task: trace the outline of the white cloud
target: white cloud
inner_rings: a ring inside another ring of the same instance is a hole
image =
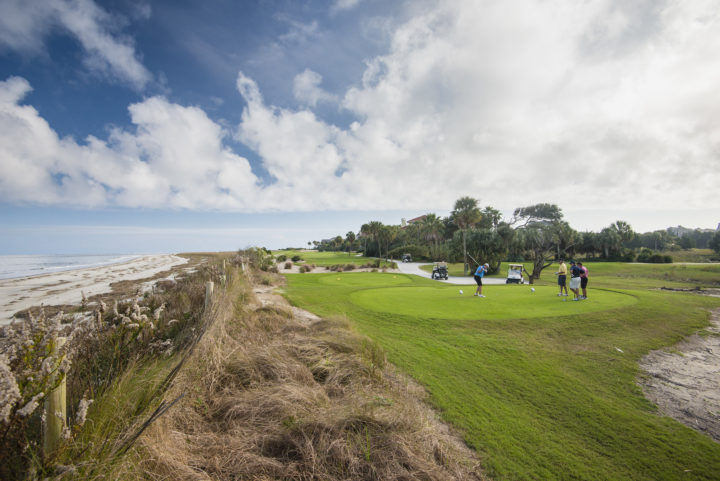
[[[290,28],[287,33],[280,36],[280,40],[286,43],[302,43],[313,37],[318,36],[318,25],[317,21],[313,21],[307,24],[306,24],[292,20],[286,20],[290,24]]]
[[[234,154],[222,145],[227,133],[200,109],[173,104],[161,97],[152,97],[129,107],[134,130],[114,129],[107,142],[90,136],[82,145],[71,138],[59,138],[34,108],[18,104],[31,88],[26,80],[16,77],[0,83],[0,151],[0,198],[11,202],[89,206],[117,205],[135,207],[240,210],[255,211],[256,179],[247,160]]]
[[[346,11],[353,9],[360,3],[360,0],[335,0],[330,10],[331,14],[334,14],[339,12]]]
[[[131,39],[119,35],[112,30],[116,20],[91,0],[49,0],[42,2],[29,2],[22,0],[7,0],[0,3],[0,45],[13,50],[37,54],[42,52],[44,38],[54,31],[58,30],[70,33],[79,41],[85,53],[84,62],[90,71],[131,85],[140,90],[152,80],[152,76],[139,60]],[[145,9],[143,14],[150,15],[149,9]]]
[[[563,206],[600,205],[619,210],[626,208],[718,205],[712,185],[720,185],[720,169],[717,162],[720,140],[712,121],[720,112],[720,98],[715,87],[720,71],[720,23],[712,2],[651,2],[641,8],[623,2],[599,1],[585,3],[517,1],[440,3],[438,7],[412,19],[396,31],[388,54],[369,60],[361,85],[347,91],[342,104],[360,119],[346,132],[323,123],[306,111],[292,112],[252,101],[241,126],[242,136],[277,170],[286,165],[297,171],[316,162],[315,152],[329,149],[339,157],[339,176],[317,175],[329,191],[339,189],[338,205],[344,208],[416,208],[448,206],[460,195],[468,194],[504,208],[537,202],[555,202]],[[297,97],[312,106],[312,96],[297,95],[301,84],[310,92],[319,79],[311,73],[295,81]],[[302,135],[309,118],[314,124],[313,149],[300,148],[309,139]],[[328,163],[338,168],[337,156]],[[282,134],[282,149],[276,144]]]
[[[309,69],[305,69],[302,73],[298,74],[294,79],[293,84],[293,92],[296,99],[308,106],[314,107],[320,102],[337,102],[337,97],[319,87],[322,80],[321,75]]]
[[[358,120],[342,129],[322,120],[310,109],[328,98],[318,74],[308,69],[293,80],[296,97],[309,107],[293,110],[267,104],[257,84],[241,72],[236,85],[247,104],[234,136],[257,152],[273,181],[260,187],[247,161],[223,147],[224,131],[197,108],[179,106],[157,96],[130,107],[134,130],[116,130],[107,141],[91,138],[81,145],[70,139],[60,139],[33,108],[18,103],[30,87],[21,79],[11,79],[1,85],[0,148],[4,160],[0,172],[1,194],[6,200],[255,211],[346,209],[448,209],[459,196],[472,195],[503,210],[538,202],[553,202],[570,211],[601,207],[621,213],[626,209],[698,209],[718,205],[720,135],[715,126],[720,110],[717,85],[720,74],[720,19],[712,1],[648,3],[644,7],[608,0],[586,2],[517,0],[505,2],[442,2],[396,29],[388,53],[368,60],[365,74],[339,101]]]

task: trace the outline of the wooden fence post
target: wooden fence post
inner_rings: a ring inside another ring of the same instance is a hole
[[[211,281],[206,283],[205,304],[205,309],[206,311],[212,299],[214,287],[214,283]]]
[[[46,458],[52,454],[60,445],[63,431],[67,426],[66,383],[66,375],[56,389],[49,393],[45,399],[44,407],[45,411],[45,422],[43,426],[43,453]],[[66,342],[66,338],[60,337],[56,339],[53,355],[57,356],[60,350]]]

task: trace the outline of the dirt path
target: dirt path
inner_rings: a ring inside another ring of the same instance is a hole
[[[690,337],[673,347],[672,352],[661,350],[651,352],[641,360],[640,367],[648,374],[639,381],[647,398],[657,405],[661,413],[671,417],[692,428],[707,434],[720,443],[720,308],[712,312],[711,325],[704,331]]]

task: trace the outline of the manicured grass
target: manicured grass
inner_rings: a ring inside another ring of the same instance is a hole
[[[674,262],[717,262],[717,260],[720,256],[711,249],[704,249],[694,248],[689,250],[669,251],[660,252],[661,255],[670,255],[673,259]]]
[[[590,261],[583,261],[584,265],[588,268],[592,285],[596,287],[616,288],[621,287],[633,288],[686,287],[693,288],[697,286],[712,287],[720,287],[720,264],[690,264],[684,263],[662,264],[624,263],[616,262],[594,262]],[[541,275],[541,279],[536,282],[540,285],[554,285],[556,281],[555,273],[559,265],[555,263],[543,270]],[[459,264],[449,264],[449,275],[454,276],[463,276],[463,265]],[[502,263],[499,272],[487,277],[498,277],[503,278],[507,276],[507,263]],[[432,272],[432,265],[420,267],[428,272]],[[524,263],[526,269],[531,272],[533,266],[529,263]]]
[[[308,264],[314,264],[318,266],[328,266],[342,264],[348,264],[363,265],[375,261],[377,258],[365,257],[356,252],[346,253],[348,252],[320,252],[312,250],[305,251],[297,250],[279,250],[272,253],[276,256],[285,255],[289,261],[294,256],[299,256]],[[383,262],[380,267],[390,265],[386,262]]]
[[[670,346],[708,323],[708,308],[720,306],[720,300],[690,294],[636,288],[665,282],[654,266],[632,266],[626,273],[620,265],[593,264],[588,301],[561,302],[553,286],[538,284],[532,295],[528,286],[485,286],[486,299],[472,298],[469,286],[461,297],[458,286],[439,285],[437,281],[399,274],[348,274],[288,275],[286,294],[293,303],[323,316],[346,315],[358,330],[374,339],[385,349],[388,359],[427,387],[432,402],[447,420],[460,429],[468,443],[480,453],[487,473],[495,480],[575,479],[588,480],[716,480],[720,471],[720,445],[673,420],[657,414],[636,383],[639,359],[650,350]],[[718,277],[711,269],[707,282]],[[705,276],[690,268],[691,276]],[[680,287],[693,284],[674,280]],[[683,275],[672,272],[677,280]]]
[[[483,290],[485,298],[474,297],[475,286],[460,287],[444,284],[432,287],[408,287],[365,289],[356,291],[350,294],[350,300],[358,306],[369,310],[404,315],[442,319],[469,320],[481,318],[485,320],[506,319],[519,319],[580,314],[624,307],[636,302],[636,296],[603,289],[594,289],[592,299],[576,302],[572,301],[572,296],[559,298],[554,287],[538,286],[534,293],[529,286],[516,285],[508,286],[485,286]]]

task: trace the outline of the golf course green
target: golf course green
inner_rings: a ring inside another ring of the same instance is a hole
[[[291,303],[327,318],[344,318],[383,349],[388,360],[422,384],[429,392],[429,401],[480,455],[485,472],[493,480],[720,480],[720,443],[661,414],[644,396],[638,384],[640,359],[652,349],[672,349],[677,342],[709,325],[710,310],[720,308],[720,299],[690,293],[661,290],[662,285],[690,289],[701,286],[715,287],[720,280],[720,265],[674,266],[672,270],[648,266],[611,263],[591,267],[587,301],[561,301],[551,274],[535,284],[533,293],[528,285],[486,285],[483,290],[486,298],[473,297],[474,286],[455,286],[412,275],[387,273],[289,274],[284,293]]]
[[[403,287],[368,289],[353,292],[349,299],[355,304],[366,309],[382,312],[431,318],[464,320],[479,319],[518,319],[573,315],[619,308],[635,303],[636,297],[625,293],[603,289],[596,289],[591,299],[580,301],[572,301],[573,296],[557,297],[557,288],[546,286],[538,287],[531,291],[531,287],[520,285],[485,286],[483,291],[485,298],[474,297],[474,286],[457,286],[444,284],[438,287]]]

